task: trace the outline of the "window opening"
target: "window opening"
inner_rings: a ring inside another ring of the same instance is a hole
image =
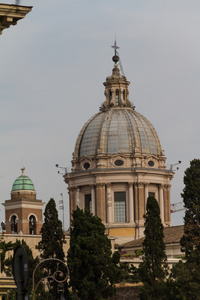
[[[29,234],[36,234],[36,219],[34,215],[31,215],[29,218]]]
[[[109,90],[109,100],[112,100],[112,92],[113,91]]]
[[[154,192],[150,192],[148,193],[149,197],[154,197],[155,199],[155,193]]]
[[[154,163],[151,159],[148,163],[149,166],[152,167],[154,166]]]
[[[116,105],[119,105],[119,90],[116,90]]]
[[[91,194],[86,194],[85,197],[85,209],[91,212],[92,211],[91,198]]]
[[[115,223],[119,223],[126,222],[126,192],[114,192],[114,215]]]
[[[116,166],[121,166],[125,163],[121,160],[116,160],[115,163]]]
[[[13,233],[17,233],[17,218],[14,214],[11,218],[11,232]]]
[[[125,90],[123,90],[123,100],[125,100]]]
[[[90,164],[87,162],[85,163],[84,164],[84,169],[86,170],[90,168]]]

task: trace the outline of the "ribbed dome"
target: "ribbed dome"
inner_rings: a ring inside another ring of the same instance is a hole
[[[86,122],[81,131],[77,139],[74,154],[74,164],[78,159],[89,156],[95,156],[99,154],[108,155],[123,154],[127,154],[131,155],[137,153],[137,155],[152,155],[163,156],[163,153],[157,133],[151,123],[141,114],[135,111],[135,108],[129,99],[129,92],[128,87],[130,83],[125,76],[120,74],[117,62],[120,59],[116,57],[116,51],[117,47],[116,42],[113,47],[115,50],[114,63],[115,61],[114,67],[112,71],[112,75],[107,77],[104,83],[105,89],[104,93],[106,98],[104,102],[100,108],[100,112],[95,115]]]
[[[23,190],[30,190],[35,191],[34,185],[30,178],[28,176],[24,175],[24,167],[22,170],[22,175],[17,178],[14,182],[12,187],[12,191]]]
[[[101,153],[108,154],[126,153],[128,154],[135,153],[136,148],[142,154],[146,154],[161,155],[162,150],[158,136],[152,124],[142,115],[131,108],[118,108],[114,107],[106,111],[103,111],[93,116],[83,127],[78,137],[75,149],[75,153],[77,157],[90,156],[95,156],[98,149],[101,149]]]

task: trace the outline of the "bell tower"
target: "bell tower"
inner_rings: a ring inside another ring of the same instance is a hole
[[[39,234],[42,226],[42,208],[44,204],[41,200],[36,199],[36,192],[33,183],[29,177],[24,174],[25,168],[21,168],[22,173],[14,182],[12,187],[11,196],[11,200],[6,200],[3,204],[5,208],[6,232],[8,234]]]

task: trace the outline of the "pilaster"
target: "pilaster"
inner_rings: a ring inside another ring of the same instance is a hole
[[[101,218],[102,222],[106,223],[106,209],[105,192],[105,183],[97,183],[96,186],[96,210],[97,216]]]
[[[170,204],[170,189],[171,185],[169,184],[165,185],[164,186],[164,216],[165,224],[167,225],[171,225],[171,221]]]
[[[107,222],[108,224],[113,223],[112,212],[112,202],[111,187],[111,183],[107,183]]]
[[[129,222],[132,223],[134,222],[134,207],[133,192],[133,183],[131,182],[128,183],[129,190],[128,194],[129,210]]]

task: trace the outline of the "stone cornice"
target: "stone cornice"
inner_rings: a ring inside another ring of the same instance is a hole
[[[2,32],[5,28],[9,28],[12,25],[16,25],[18,21],[18,20],[23,19],[26,15],[28,13],[32,10],[32,6],[24,6],[5,4],[0,4],[0,34],[2,34]]]

